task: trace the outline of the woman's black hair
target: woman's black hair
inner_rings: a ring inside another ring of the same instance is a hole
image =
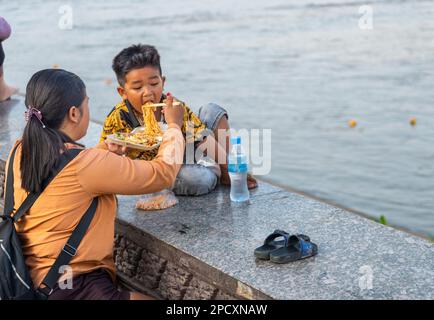
[[[76,75],[70,72],[60,69],[46,69],[38,72],[33,75],[27,85],[25,103],[27,108],[32,107],[38,109],[42,115],[42,121],[46,127],[44,128],[36,116],[31,117],[26,125],[22,139],[21,174],[22,188],[29,192],[41,192],[42,183],[49,175],[51,169],[58,163],[61,153],[66,150],[65,143],[75,143],[71,138],[59,130],[62,124],[69,112],[70,108],[74,106],[78,108],[81,106],[86,97],[86,90],[85,85],[81,79]]]

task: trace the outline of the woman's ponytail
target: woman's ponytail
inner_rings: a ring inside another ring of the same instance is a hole
[[[74,74],[60,69],[48,69],[37,72],[30,80],[27,86],[26,93],[26,100],[27,112],[26,116],[27,124],[24,130],[22,141],[21,172],[22,188],[29,192],[37,192],[41,191],[42,183],[48,176],[51,170],[58,162],[62,151],[66,151],[65,143],[73,143],[72,139],[60,131],[60,127],[68,114],[70,108],[73,106],[80,107],[86,96],[85,86],[82,80]]]

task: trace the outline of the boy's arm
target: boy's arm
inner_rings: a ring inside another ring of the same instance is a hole
[[[151,161],[133,160],[127,157],[123,157],[107,151],[92,149],[88,149],[82,153],[77,169],[79,173],[77,176],[82,187],[88,192],[96,195],[103,194],[142,194],[155,192],[163,189],[172,187],[179,170],[183,162],[184,148],[184,139],[179,127],[175,124],[171,124],[163,137],[163,141],[160,147],[156,158]]]

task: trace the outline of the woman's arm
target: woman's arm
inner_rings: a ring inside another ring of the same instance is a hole
[[[151,161],[137,160],[133,160],[127,157],[123,157],[111,152],[99,148],[89,149],[85,151],[79,156],[77,174],[79,182],[86,191],[95,195],[102,194],[142,194],[155,192],[163,189],[172,187],[183,161],[184,151],[184,139],[178,124],[170,124],[168,129],[164,135],[157,157]]]

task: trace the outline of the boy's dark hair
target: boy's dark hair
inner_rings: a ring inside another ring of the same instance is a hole
[[[152,66],[158,68],[161,76],[162,72],[160,62],[160,56],[157,50],[154,46],[141,44],[136,44],[138,45],[133,45],[124,49],[114,57],[112,65],[112,68],[116,75],[118,81],[121,86],[125,86],[125,77],[127,73],[134,69],[141,68],[148,66]]]

